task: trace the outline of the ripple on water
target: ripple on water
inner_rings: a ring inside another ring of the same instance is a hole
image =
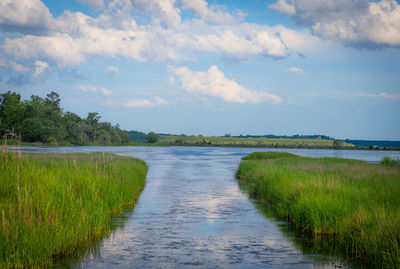
[[[297,268],[333,268],[334,259],[315,252],[306,255],[300,251],[302,240],[295,240],[295,235],[286,230],[286,223],[265,217],[259,213],[256,207],[239,188],[234,174],[241,157],[253,151],[260,151],[265,149],[224,148],[154,147],[71,147],[58,149],[64,152],[110,151],[115,153],[134,156],[145,160],[149,166],[147,184],[133,212],[125,212],[124,217],[115,219],[118,228],[84,259],[77,261],[71,260],[58,262],[59,266],[66,264],[80,266],[84,268],[107,268],[111,267],[126,268]],[[311,156],[328,156],[339,153],[327,150],[310,151],[304,150],[286,150],[299,154]],[[353,154],[358,158],[362,152],[353,151],[349,153],[338,152],[342,154]],[[41,151],[54,151],[59,148],[42,148]],[[40,151],[36,147],[29,150]]]

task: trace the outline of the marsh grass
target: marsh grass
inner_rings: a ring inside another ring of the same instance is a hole
[[[93,239],[103,236],[111,231],[110,216],[120,213],[128,206],[132,206],[135,202],[144,186],[147,169],[146,165],[142,160],[102,153],[88,154],[28,154],[8,152],[4,146],[0,153],[0,267],[39,267],[51,265],[55,258],[70,255]]]
[[[400,166],[400,159],[392,159],[388,157],[384,157],[380,162],[380,164],[387,166],[392,166],[390,167],[396,166]]]
[[[335,148],[334,140],[320,139],[299,139],[277,138],[253,137],[227,137],[205,136],[195,136],[173,135],[159,135],[159,140],[161,143],[165,143],[173,145],[212,146],[232,146],[255,147],[273,147],[280,148],[284,147],[297,148]],[[340,144],[340,148],[354,148],[356,147],[352,144],[344,142]]]
[[[333,158],[308,158],[274,152],[276,153],[260,153],[252,154],[242,161],[237,172],[237,177],[246,185],[246,189],[260,201],[269,204],[277,216],[289,220],[298,230],[316,237],[334,237],[342,250],[344,254],[373,267],[400,267],[400,167],[395,165],[389,166],[382,164],[375,164],[357,160]]]

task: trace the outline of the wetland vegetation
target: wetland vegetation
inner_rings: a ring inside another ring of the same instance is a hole
[[[250,194],[263,204],[268,205],[277,217],[286,219],[295,226],[297,230],[317,238],[334,238],[343,254],[359,262],[375,267],[400,267],[400,166],[398,160],[385,159],[378,163],[368,163],[363,161],[337,158],[310,158],[282,152],[257,152],[244,157],[237,172],[237,176]]]
[[[262,136],[257,136],[235,137],[228,135],[222,136],[204,136],[200,135],[196,136],[176,135],[159,135],[159,142],[175,145],[207,146],[253,147],[291,148],[330,148],[353,149],[355,146],[340,140],[328,139],[321,139],[321,137],[309,138],[295,137],[297,138],[273,138]]]
[[[0,152],[0,261],[0,267],[39,267],[51,265],[54,259],[74,254],[80,248],[92,240],[108,234],[111,228],[110,220],[111,216],[122,212],[124,208],[130,207],[135,203],[145,184],[147,166],[143,161],[133,158],[101,153],[87,154],[30,154],[8,152],[5,147]]]

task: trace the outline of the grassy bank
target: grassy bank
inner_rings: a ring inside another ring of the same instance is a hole
[[[237,172],[237,176],[245,185],[249,192],[263,203],[268,204],[278,217],[285,218],[295,225],[296,229],[315,236],[324,236],[335,237],[344,254],[364,263],[376,267],[400,267],[400,167],[398,162],[391,162],[387,160],[379,164],[374,164],[356,160],[332,158],[312,158],[300,157],[289,153],[269,152],[267,153],[253,153],[243,159]]]
[[[354,148],[354,145],[348,143],[342,142],[336,145],[335,140],[321,139],[299,139],[277,138],[253,137],[232,137],[200,136],[171,135],[159,135],[159,142],[174,145],[182,145],[205,146],[220,146],[243,147],[255,147],[290,148],[350,148],[348,149]]]
[[[147,169],[146,165],[142,160],[102,153],[92,154],[27,154],[6,152],[4,148],[0,153],[0,267],[23,267],[46,266],[52,264],[54,258],[72,254],[90,240],[101,236],[110,232],[110,215],[122,212],[125,206],[131,205],[135,202],[144,186]]]

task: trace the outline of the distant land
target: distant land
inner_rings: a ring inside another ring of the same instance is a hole
[[[229,137],[236,138],[251,138],[258,139],[256,138],[279,139],[290,139],[294,140],[298,139],[305,140],[335,140],[354,145],[358,148],[396,148],[400,148],[400,141],[376,140],[368,140],[346,139],[336,139],[332,137],[325,135],[300,135],[298,134],[289,136],[287,135],[275,135],[271,134],[263,135],[252,135],[250,134],[234,136],[229,134],[226,134],[222,136],[215,136],[215,138],[225,138]],[[199,135],[172,134],[164,133],[159,133],[157,134],[162,142],[167,142],[165,138],[168,137],[195,137],[205,139],[210,137]],[[132,140],[132,141],[142,143],[146,142],[146,133],[138,131],[128,131]],[[171,141],[169,138],[169,142]]]
[[[248,147],[291,148],[323,148],[346,149],[359,149],[400,150],[400,141],[367,140],[347,139],[336,139],[329,136],[316,134],[310,135],[275,135],[271,134],[261,135],[240,134],[239,136],[234,136],[228,133],[222,136],[187,135],[183,134],[177,135],[150,132],[146,133],[134,130],[128,131],[122,130],[119,124],[113,125],[108,122],[100,121],[101,117],[98,112],[89,112],[87,116],[83,118],[72,112],[64,112],[60,106],[61,98],[56,92],[52,91],[44,97],[32,95],[30,100],[22,100],[19,93],[9,91],[0,95],[0,137],[4,139],[4,143],[13,144],[25,143],[39,145],[47,144],[54,145],[137,145],[144,144],[148,146],[162,145],[197,146]]]
[[[344,142],[352,144],[358,147],[363,147],[376,146],[381,147],[396,148],[400,148],[400,141],[395,141],[377,140],[355,140],[347,139],[343,140]]]

